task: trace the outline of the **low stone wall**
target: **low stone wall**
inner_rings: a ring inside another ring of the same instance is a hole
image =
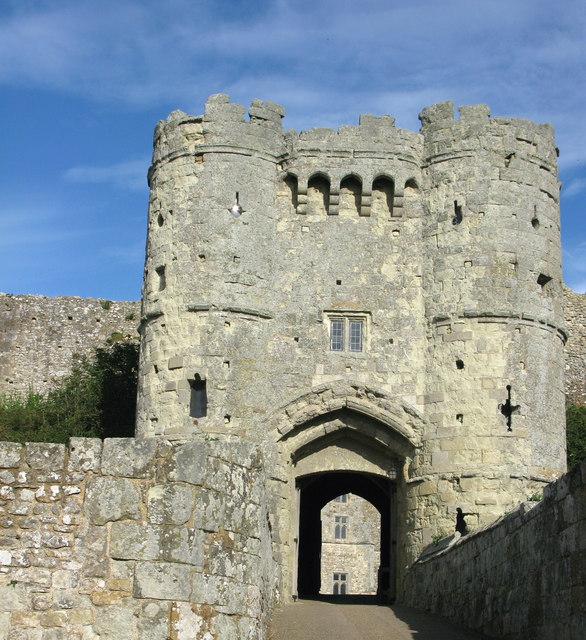
[[[481,631],[491,637],[513,640],[575,640],[586,637],[586,460],[570,472],[545,488],[543,499],[535,503],[525,503],[495,522],[460,539],[450,547],[418,562],[409,570],[404,588],[405,603],[440,615],[469,628]]]
[[[276,587],[276,570],[272,555],[264,471],[258,450],[240,443],[200,442],[174,446],[161,439],[113,439],[105,440],[73,438],[68,449],[63,445],[39,443],[0,443],[0,640],[93,640],[123,640],[264,639]]]

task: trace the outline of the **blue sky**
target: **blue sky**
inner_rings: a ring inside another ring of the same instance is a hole
[[[254,0],[2,0],[0,7],[0,111],[3,133],[0,151],[0,292],[133,299],[140,297],[148,194],[146,182],[154,125],[176,107],[199,115],[209,93],[228,92],[233,101],[248,105],[253,97],[277,101],[286,107],[285,128],[357,124],[359,113],[391,114],[400,127],[419,130],[418,114],[424,106],[449,99],[458,104],[489,103],[492,115],[517,116],[554,124],[560,155],[564,281],[577,291],[586,291],[586,14],[582,1],[520,0]]]

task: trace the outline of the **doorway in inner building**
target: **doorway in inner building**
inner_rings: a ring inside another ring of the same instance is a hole
[[[299,499],[299,521],[297,571],[297,590],[299,597],[314,597],[320,594],[346,595],[355,594],[375,594],[387,602],[395,598],[395,564],[396,530],[395,484],[387,478],[369,473],[345,471],[333,471],[300,476],[296,483]]]

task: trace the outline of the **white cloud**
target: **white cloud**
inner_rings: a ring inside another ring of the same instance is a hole
[[[90,233],[80,227],[72,227],[64,222],[56,210],[44,208],[18,209],[10,207],[0,211],[0,249],[5,250],[19,250],[42,246],[59,245],[69,240],[87,237]]]
[[[147,190],[147,172],[149,164],[148,160],[144,159],[126,161],[109,166],[101,167],[89,166],[85,165],[70,168],[65,172],[64,177],[68,180],[83,183],[109,183],[119,188],[134,190]]]

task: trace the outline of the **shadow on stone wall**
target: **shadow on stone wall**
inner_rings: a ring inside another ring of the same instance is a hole
[[[492,524],[473,532],[434,554],[420,558],[409,571],[405,580],[402,600],[407,604],[436,614],[495,638],[543,640],[575,640],[586,636],[586,460],[571,471],[545,488],[543,499],[535,503],[524,503]]]

